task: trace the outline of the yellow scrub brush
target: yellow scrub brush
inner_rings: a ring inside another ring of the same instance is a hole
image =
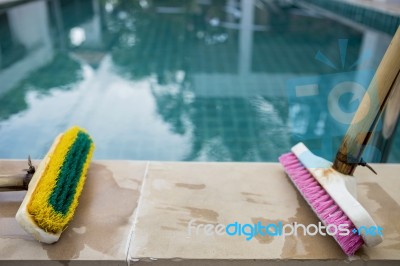
[[[25,177],[15,178],[17,177],[0,178],[0,190],[14,190],[27,189],[27,193],[16,215],[16,219],[22,228],[33,236],[38,241],[50,244],[56,242],[67,225],[73,217],[86,178],[86,174],[89,166],[94,149],[93,141],[86,131],[78,127],[72,127],[57,137],[46,156],[41,162],[36,171],[29,161],[30,166]]]

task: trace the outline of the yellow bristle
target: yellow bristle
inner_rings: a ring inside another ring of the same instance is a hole
[[[77,139],[79,133],[82,132],[87,133],[78,127],[73,127],[64,133],[54,151],[49,157],[49,162],[42,175],[32,196],[30,201],[27,206],[27,210],[34,220],[36,224],[46,232],[58,233],[62,231],[73,216],[78,203],[78,199],[83,187],[86,177],[86,175],[94,149],[94,146],[90,139],[90,146],[78,180],[73,198],[68,210],[66,213],[56,211],[49,201],[52,194],[56,186],[63,165],[68,155],[70,149]]]

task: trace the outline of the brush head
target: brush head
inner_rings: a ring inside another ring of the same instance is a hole
[[[90,163],[94,148],[93,142],[90,136],[82,129],[78,127],[73,127],[57,137],[45,158],[42,160],[29,185],[27,193],[17,213],[16,218],[22,228],[35,237],[38,241],[48,243],[56,242],[59,238],[62,232],[73,217],[86,178],[86,174]]]
[[[349,218],[341,209],[308,170],[302,164],[294,153],[287,153],[280,156],[279,161],[284,166],[286,173],[318,217],[325,226],[335,225],[337,229],[339,225],[347,225],[342,227],[349,230],[349,235],[340,235],[339,231],[332,235],[336,241],[347,255],[353,255],[364,243],[364,242],[361,236],[352,232],[356,228]]]

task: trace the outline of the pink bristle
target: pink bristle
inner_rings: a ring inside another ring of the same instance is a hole
[[[286,172],[300,192],[325,226],[332,224],[338,226],[341,224],[348,224],[347,228],[350,233],[344,236],[339,235],[339,231],[333,236],[342,249],[347,255],[353,255],[364,243],[362,237],[357,234],[353,234],[352,230],[356,228],[349,218],[341,209],[324,189],[305,167],[303,166],[294,153],[288,153],[282,155],[279,159],[280,163],[284,166]]]

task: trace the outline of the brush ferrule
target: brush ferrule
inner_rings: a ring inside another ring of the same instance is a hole
[[[347,155],[344,154],[339,151],[337,152],[336,158],[333,164],[333,168],[337,171],[343,174],[348,175],[353,175],[354,171],[358,164],[355,159],[351,158]]]
[[[334,162],[332,167],[337,171],[343,174],[348,175],[353,175],[354,172],[357,166],[361,166],[366,167],[370,170],[375,174],[377,174],[377,172],[366,162],[361,158],[358,160],[354,158],[347,156],[343,154],[339,151],[336,156],[336,160]]]

